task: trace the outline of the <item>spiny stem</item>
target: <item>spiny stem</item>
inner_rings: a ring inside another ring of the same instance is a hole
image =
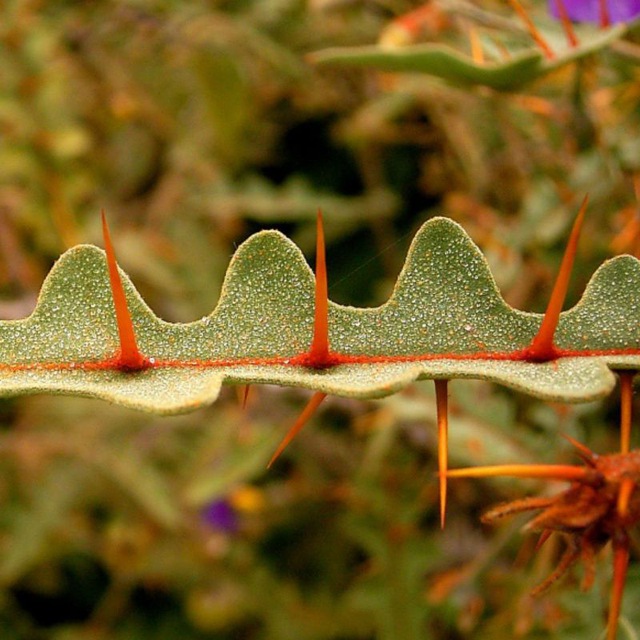
[[[632,408],[633,382],[634,372],[624,371],[619,373],[620,379],[620,395],[621,415],[620,419],[621,431],[620,453],[628,453],[630,449]]]
[[[322,366],[328,361],[329,353],[328,322],[328,293],[326,259],[326,253],[322,213],[318,209],[317,218],[316,263],[315,274],[315,302],[314,331],[312,343],[309,352],[310,362],[316,366]]]
[[[587,480],[592,477],[593,471],[580,466],[564,465],[508,464],[504,465],[494,465],[450,470],[446,473],[448,478],[469,478],[500,477],[504,476],[536,479],[541,478],[575,481]]]
[[[275,452],[268,463],[267,468],[270,468],[288,445],[304,426],[313,415],[327,394],[320,392],[316,392],[311,398],[296,421],[278,446]]]
[[[541,34],[528,14],[518,0],[508,0],[509,3],[518,14],[525,24],[525,25],[531,36],[543,53],[548,59],[553,59],[555,56],[549,45]]]
[[[599,0],[599,24],[601,28],[607,28],[611,25],[611,21],[609,11],[607,5],[607,0]]]
[[[613,578],[612,583],[607,626],[607,640],[615,640],[617,635],[618,620],[620,615],[622,601],[629,559],[629,540],[626,533],[619,531],[613,539],[613,548],[614,552],[613,565]]]
[[[438,434],[438,464],[440,499],[440,520],[441,528],[444,528],[445,524],[447,492],[448,448],[448,380],[435,380],[437,420]]]
[[[539,330],[529,346],[525,350],[528,359],[535,361],[547,361],[557,357],[557,350],[554,344],[554,336],[565,299],[577,249],[578,242],[588,202],[588,195],[583,201],[575,220],[570,234],[553,290]]]
[[[132,321],[118,268],[114,249],[111,239],[104,211],[102,211],[102,227],[109,277],[119,336],[120,346],[120,352],[117,359],[117,366],[121,369],[131,371],[141,370],[148,366],[148,361],[140,352],[138,348]]]
[[[576,47],[579,43],[578,39],[573,28],[573,25],[567,11],[564,0],[556,0],[556,4],[563,28],[568,42],[571,47]]]

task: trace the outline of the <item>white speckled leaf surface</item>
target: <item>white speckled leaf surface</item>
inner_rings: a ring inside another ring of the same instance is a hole
[[[544,399],[578,402],[603,397],[616,383],[611,368],[640,368],[640,355],[605,355],[565,358],[541,364],[507,360],[477,359],[477,354],[506,353],[526,347],[540,326],[541,316],[509,308],[498,291],[484,257],[459,225],[443,217],[427,221],[415,238],[391,299],[379,308],[361,309],[330,304],[329,320],[331,351],[370,360],[315,370],[282,362],[277,364],[259,363],[264,358],[292,358],[308,349],[313,332],[314,276],[296,245],[276,231],[256,233],[239,248],[230,265],[219,304],[209,316],[190,324],[171,324],[156,318],[124,275],[124,284],[141,352],[156,362],[173,361],[173,366],[158,366],[139,372],[83,369],[82,364],[110,359],[118,350],[118,336],[103,250],[87,245],[72,248],[60,258],[45,281],[35,312],[25,320],[0,322],[0,396],[40,392],[74,394],[95,397],[143,410],[164,413],[188,411],[215,401],[223,383],[268,383],[300,387],[345,396],[369,398],[392,394],[420,378],[479,378],[491,380]],[[559,348],[578,350],[640,349],[640,261],[625,255],[605,263],[593,277],[580,303],[562,315],[556,335]],[[372,358],[401,358],[406,361],[371,362]],[[64,370],[47,367],[47,363],[67,363]]]

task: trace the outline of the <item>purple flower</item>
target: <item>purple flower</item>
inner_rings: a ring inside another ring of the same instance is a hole
[[[213,529],[228,533],[233,533],[237,531],[238,527],[238,518],[235,510],[227,500],[221,499],[212,502],[205,507],[202,512],[202,517],[205,523]]]
[[[567,14],[572,21],[579,22],[601,23],[601,0],[562,0]],[[632,20],[640,15],[640,0],[605,0],[608,17],[610,23],[626,22]],[[549,9],[552,15],[559,19],[561,15],[559,5],[559,0],[549,0]]]

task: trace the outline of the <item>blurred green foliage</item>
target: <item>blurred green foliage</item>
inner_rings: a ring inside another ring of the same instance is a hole
[[[22,317],[30,312],[43,277],[62,249],[79,242],[99,242],[99,210],[108,210],[121,262],[156,312],[169,321],[193,320],[212,310],[233,247],[258,228],[276,226],[312,254],[314,212],[322,206],[327,227],[331,298],[349,304],[375,305],[385,301],[414,230],[427,218],[443,213],[462,223],[489,258],[506,301],[526,310],[542,311],[572,215],[587,190],[592,201],[569,302],[575,302],[595,265],[616,252],[637,252],[640,231],[634,187],[640,185],[640,50],[632,34],[600,53],[508,94],[458,87],[430,77],[312,66],[305,56],[324,47],[373,44],[395,19],[421,4],[410,0],[59,1],[7,0],[0,9],[0,308],[3,318]],[[533,602],[527,592],[555,566],[562,544],[548,544],[534,556],[534,542],[520,534],[516,520],[492,531],[476,524],[480,510],[497,501],[544,489],[541,484],[500,480],[452,482],[447,530],[438,530],[434,406],[430,385],[422,384],[397,396],[373,404],[333,398],[269,473],[264,464],[304,401],[303,393],[273,388],[253,390],[244,411],[231,390],[217,405],[188,416],[157,418],[87,400],[37,397],[0,403],[0,632],[8,640],[217,640],[571,638],[594,637],[604,625],[609,563],[601,562],[598,589],[579,594],[576,575]],[[451,460],[453,465],[571,460],[573,453],[557,432],[564,431],[603,453],[617,448],[615,401],[574,407],[550,406],[483,383],[457,382],[452,385]],[[481,30],[487,47],[502,33],[527,39],[515,17],[498,1],[438,0],[442,21],[425,24],[418,39],[425,42],[466,44],[470,24]],[[225,503],[238,519],[233,526],[206,515],[213,503]],[[631,604],[640,598],[639,570],[632,566],[625,599]],[[631,638],[640,621],[631,605],[619,636]],[[526,3],[534,19],[547,20],[545,2]]]

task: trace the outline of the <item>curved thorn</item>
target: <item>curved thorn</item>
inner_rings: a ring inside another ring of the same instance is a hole
[[[118,268],[114,249],[111,239],[104,211],[101,211],[102,228],[110,283],[116,318],[120,344],[120,352],[116,363],[120,369],[133,371],[142,369],[148,366],[148,361],[140,352],[138,348],[132,321]]]
[[[438,437],[438,466],[440,497],[440,519],[441,529],[445,526],[447,492],[448,448],[448,380],[435,380]]]
[[[310,361],[317,366],[322,366],[328,361],[329,351],[328,324],[328,293],[326,259],[326,252],[322,214],[318,209],[317,218],[316,262],[315,275],[315,308],[313,340],[309,352]]]
[[[617,532],[613,539],[614,558],[613,559],[613,577],[611,591],[607,629],[607,640],[616,640],[618,621],[620,614],[622,601],[629,559],[629,539],[625,532]]]
[[[320,392],[316,392],[311,398],[296,421],[287,433],[279,445],[268,463],[267,468],[270,468],[288,445],[304,426],[313,415],[327,394]]]
[[[542,478],[572,481],[589,481],[593,476],[593,470],[579,466],[565,465],[506,464],[447,470],[447,478],[473,478],[496,477],[515,477],[535,479]]]
[[[580,234],[589,197],[585,196],[575,220],[571,231],[550,299],[538,332],[526,350],[528,358],[534,360],[547,360],[554,359],[556,350],[554,344],[554,336],[566,296],[576,253]]]
[[[620,453],[628,453],[630,449],[632,408],[633,382],[634,372],[624,371],[619,373],[620,379],[620,395],[621,415],[620,419],[621,433]]]

